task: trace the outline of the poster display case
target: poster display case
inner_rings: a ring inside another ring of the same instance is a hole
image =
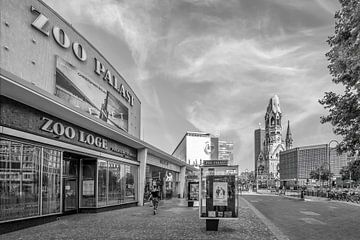
[[[199,181],[191,181],[189,182],[188,183],[188,207],[192,207],[197,204],[193,204],[195,203],[198,203],[199,199]]]
[[[216,160],[218,161],[209,160],[204,162],[204,164],[201,168],[199,189],[200,193],[199,206],[199,215],[200,219],[233,219],[238,217],[238,210],[239,196],[237,192],[237,184],[238,166],[228,166],[226,161]]]

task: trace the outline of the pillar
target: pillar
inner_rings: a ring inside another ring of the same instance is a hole
[[[142,149],[139,149],[138,152],[138,161],[140,162],[138,182],[138,204],[139,206],[143,206],[144,204],[144,193],[146,177],[146,171],[147,159],[147,155],[148,149],[146,148]]]
[[[186,186],[185,185],[186,183],[185,178],[186,168],[186,164],[185,166],[181,166],[180,169],[179,179],[180,181],[179,190],[178,194],[180,194],[180,198],[184,198],[184,190]]]

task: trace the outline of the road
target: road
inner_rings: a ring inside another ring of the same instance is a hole
[[[333,201],[302,201],[276,196],[260,195],[243,195],[242,197],[246,200],[257,210],[271,223],[287,237],[292,240],[303,239],[311,240],[314,239],[360,239],[360,205],[353,205],[341,202]]]

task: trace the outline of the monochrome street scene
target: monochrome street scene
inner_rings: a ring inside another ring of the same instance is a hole
[[[121,0],[0,0],[0,240],[46,239],[242,239],[277,240],[360,239],[360,0]]]

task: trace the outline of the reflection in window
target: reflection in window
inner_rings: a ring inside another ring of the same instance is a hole
[[[43,162],[42,185],[42,210],[43,214],[56,213],[60,211],[60,189],[61,167],[61,152],[56,150],[48,149],[44,148],[43,153]]]
[[[98,160],[98,206],[103,206],[135,201],[137,198],[136,194],[137,192],[137,175],[138,167],[121,163],[111,162],[113,161]]]
[[[94,161],[83,160],[82,163],[82,170],[81,199],[81,206],[84,207],[96,207],[95,190],[95,185],[96,167],[96,163],[95,159]]]
[[[106,205],[107,197],[107,162],[102,160],[98,160],[98,206],[104,206]]]
[[[108,192],[109,190],[108,197],[108,204],[116,204],[121,202],[121,192],[120,175],[120,165],[119,163],[109,162],[109,185]]]
[[[3,139],[0,139],[0,221],[5,220],[21,218],[39,215],[39,179],[40,171],[39,164],[41,160],[41,148],[36,146],[18,143]]]
[[[125,202],[128,202],[133,201],[136,199],[135,194],[137,189],[136,188],[137,180],[136,182],[137,176],[137,167],[128,165],[125,165],[126,186],[125,191]]]

